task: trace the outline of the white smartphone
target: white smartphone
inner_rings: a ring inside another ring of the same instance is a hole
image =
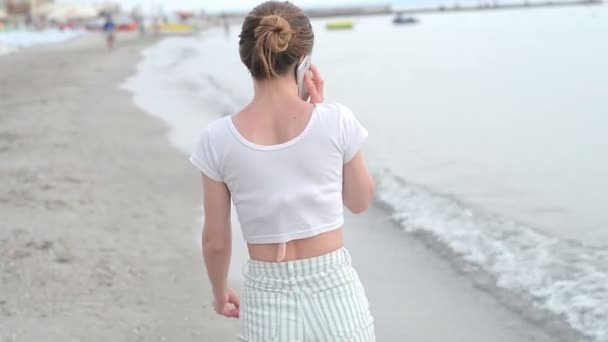
[[[296,72],[296,77],[298,89],[298,94],[303,100],[307,101],[310,95],[304,81],[305,74],[310,70],[311,64],[311,55],[306,55],[302,61],[297,67]]]

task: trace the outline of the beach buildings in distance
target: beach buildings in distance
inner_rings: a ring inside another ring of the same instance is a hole
[[[0,9],[4,9],[7,15],[25,15],[31,12],[35,7],[56,2],[53,0],[0,0]]]

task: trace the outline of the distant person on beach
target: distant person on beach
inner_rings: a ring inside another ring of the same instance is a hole
[[[310,102],[299,97],[295,69],[313,49],[314,35],[310,22],[302,10],[290,3],[268,1],[254,8],[244,20],[239,42],[240,58],[252,76],[254,91],[252,101],[238,113],[215,120],[204,129],[199,143],[189,159],[202,172],[205,220],[202,234],[203,254],[214,297],[214,310],[222,316],[240,318],[239,341],[305,341],[314,342],[353,341],[368,342],[375,341],[374,323],[365,292],[343,241],[343,205],[355,214],[365,211],[371,203],[374,193],[374,185],[360,150],[368,134],[349,108],[340,104],[324,102],[324,81],[315,65],[305,76],[305,84],[310,94]],[[245,267],[242,299],[227,286],[232,243],[231,222],[231,201],[235,205],[250,258]]]
[[[138,13],[135,17],[135,19],[138,29],[140,36],[142,37],[146,35],[146,26],[145,17],[139,14]]]
[[[111,16],[107,16],[106,22],[104,23],[103,30],[104,31],[106,35],[106,39],[108,50],[112,50],[114,45],[115,38],[115,34],[116,26]]]
[[[155,35],[159,35],[160,33],[160,25],[159,18],[156,16],[154,16],[152,20],[152,24],[153,30]]]
[[[226,14],[222,14],[222,18],[224,30],[225,37],[228,38],[230,34],[230,25]]]

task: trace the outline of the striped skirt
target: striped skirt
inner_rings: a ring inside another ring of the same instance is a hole
[[[244,269],[245,281],[241,300],[239,341],[258,342],[328,342],[337,341],[370,342],[375,341],[373,320],[365,293],[358,276],[351,264],[350,256],[346,249],[342,249],[316,258],[277,263],[250,260]]]

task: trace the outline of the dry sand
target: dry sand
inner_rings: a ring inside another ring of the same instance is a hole
[[[60,45],[34,48],[0,58],[0,341],[62,341],[232,341],[236,322],[215,316],[210,306],[210,292],[198,248],[192,237],[199,215],[200,189],[194,181],[198,176],[185,157],[174,150],[165,139],[166,127],[158,120],[151,118],[134,107],[129,94],[116,88],[133,70],[141,48],[154,42],[154,38],[119,37],[118,47],[112,54],[106,53],[101,36],[91,36]]]

